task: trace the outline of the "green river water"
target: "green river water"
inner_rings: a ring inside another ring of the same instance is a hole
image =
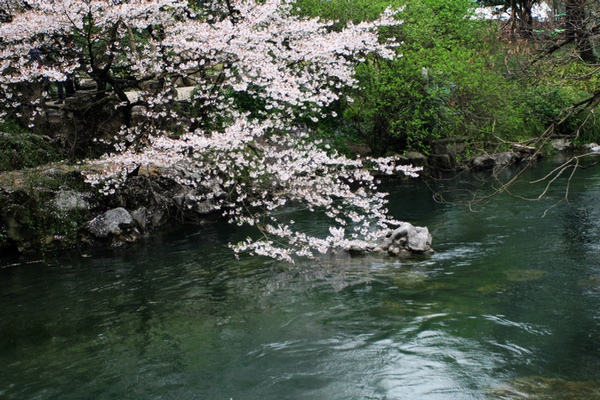
[[[461,205],[434,203],[430,189],[418,180],[388,185],[390,210],[397,218],[430,228],[436,252],[431,257],[411,259],[382,256],[331,256],[318,261],[302,261],[293,266],[269,260],[249,257],[236,261],[226,244],[244,237],[244,233],[225,223],[212,223],[151,238],[134,247],[59,254],[44,263],[26,259],[0,270],[0,399],[513,399],[600,399],[600,170],[593,168],[579,172],[570,184],[570,206],[564,202],[543,213],[563,197],[567,175],[559,179],[543,201],[531,202],[507,195],[496,196],[477,213]],[[325,222],[292,210],[296,221],[304,215],[307,229],[327,234]],[[542,175],[559,161],[547,159],[528,174],[528,180]],[[517,193],[535,195],[543,186],[519,185]],[[466,181],[439,184],[448,190],[466,187]]]

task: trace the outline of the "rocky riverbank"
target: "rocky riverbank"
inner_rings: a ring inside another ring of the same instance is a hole
[[[121,246],[135,242],[143,236],[179,224],[195,224],[220,217],[218,203],[226,194],[218,187],[193,187],[177,183],[192,172],[184,163],[167,168],[148,166],[136,170],[134,176],[130,176],[125,184],[109,195],[100,194],[96,188],[84,182],[82,171],[93,167],[86,165],[71,165],[54,164],[28,170],[8,172],[0,175],[0,256],[13,252],[23,253],[43,251],[74,246],[99,245]],[[382,244],[379,251],[388,251],[392,254],[415,252],[420,253],[431,252],[431,235],[419,228],[419,238],[413,226],[401,235],[396,233],[393,240]],[[213,193],[212,200],[205,199],[208,192]],[[97,165],[92,168],[103,168]]]
[[[22,253],[42,251],[73,246],[101,244],[120,246],[135,242],[144,235],[162,230],[175,224],[194,224],[220,217],[219,202],[225,195],[219,187],[191,187],[179,183],[193,171],[182,163],[166,168],[161,168],[150,165],[139,168],[128,177],[127,183],[109,195],[100,194],[98,190],[85,182],[82,172],[92,169],[101,169],[108,166],[83,164],[69,165],[58,163],[20,171],[5,172],[0,175],[0,256],[13,252]],[[493,170],[534,159],[537,155],[533,148],[515,147],[511,151],[489,155],[483,155],[458,161],[464,143],[456,139],[440,141],[429,156],[414,152],[406,154],[401,162],[425,167],[426,176],[434,176],[445,172],[465,170]],[[429,252],[431,241],[424,247],[420,245],[417,249],[402,246],[412,241],[404,236],[398,243],[388,244],[390,253],[413,252]],[[555,142],[557,150],[562,151],[571,149],[565,142]],[[599,147],[593,144],[586,147],[585,151],[593,151]],[[212,194],[212,200],[206,200],[208,192]]]
[[[193,189],[176,183],[172,176],[185,173],[185,167],[176,166],[168,170],[149,167],[140,169],[128,179],[127,183],[108,196],[100,194],[98,190],[85,182],[82,171],[93,167],[85,165],[71,166],[55,164],[28,170],[0,174],[0,249],[1,253],[14,252],[44,251],[55,248],[103,243],[117,246],[136,241],[143,235],[177,223],[196,223],[211,216],[215,208],[210,201],[196,201],[198,192],[211,190],[207,188]],[[103,168],[97,165],[92,168]]]

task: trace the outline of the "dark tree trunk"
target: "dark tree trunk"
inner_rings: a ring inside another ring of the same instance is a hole
[[[593,63],[596,61],[590,36],[590,32],[586,26],[586,0],[567,0],[566,7],[566,36],[567,40],[575,41],[578,54],[583,61]]]

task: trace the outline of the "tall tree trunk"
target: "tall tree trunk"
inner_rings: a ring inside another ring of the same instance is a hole
[[[530,30],[532,29],[533,21],[532,11],[533,5],[533,0],[523,0],[521,5],[522,15],[522,20],[527,29]]]
[[[515,36],[517,21],[518,20],[517,13],[517,4],[516,0],[510,0],[511,18],[511,24],[510,26],[511,36]]]

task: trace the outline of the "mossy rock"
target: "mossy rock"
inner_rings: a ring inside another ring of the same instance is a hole
[[[415,291],[420,291],[449,290],[456,289],[456,286],[448,283],[435,281],[430,280],[428,273],[417,271],[398,272],[390,277],[395,286],[402,290]]]
[[[379,314],[383,315],[392,316],[405,316],[410,317],[430,315],[431,314],[431,310],[429,305],[424,303],[413,303],[399,302],[385,301],[379,306],[377,310]]]
[[[531,281],[543,278],[547,275],[547,271],[539,270],[511,270],[509,271],[505,271],[505,274],[508,280],[512,282],[522,282]]]
[[[571,381],[555,378],[533,377],[528,377],[515,380],[499,387],[493,388],[489,391],[490,396],[494,399],[515,400],[520,399],[553,400],[600,400],[600,386],[598,382],[588,381]]]
[[[394,274],[391,278],[392,282],[401,290],[425,290],[431,284],[428,280],[428,276],[425,272],[411,271],[401,272]]]
[[[589,289],[600,290],[600,276],[593,276],[581,280],[578,282],[578,286],[585,289]]]
[[[477,287],[477,292],[478,292],[484,295],[488,295],[492,294],[499,293],[506,291],[508,287],[506,285],[500,284],[488,284],[490,285],[485,285],[478,288]]]

